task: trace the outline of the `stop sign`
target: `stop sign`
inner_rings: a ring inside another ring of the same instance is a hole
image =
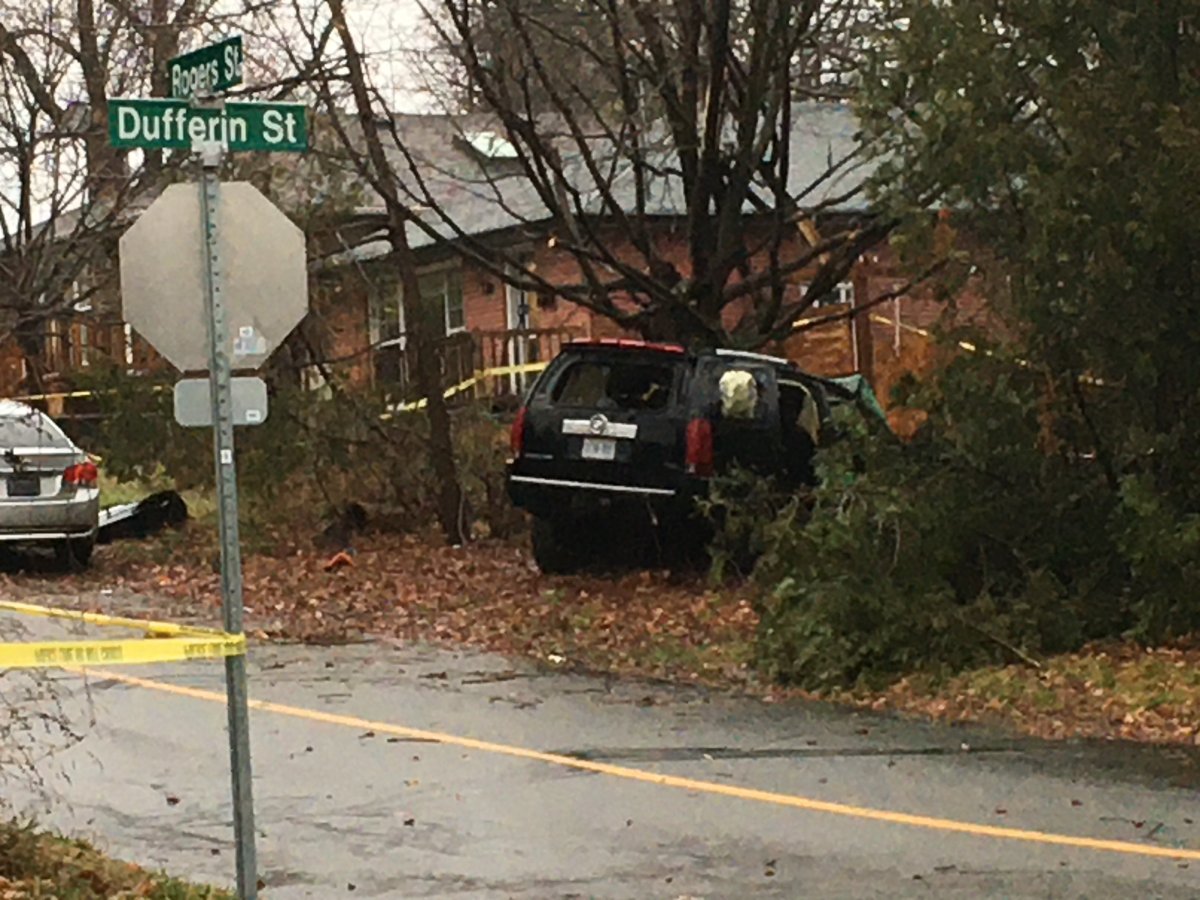
[[[308,310],[305,240],[301,231],[249,182],[222,183],[215,224],[218,237],[219,277],[230,341],[226,349],[234,370],[257,369],[299,323]],[[207,371],[209,360],[205,281],[199,192],[195,185],[176,184],[168,187],[120,239],[120,266],[124,319],[161,354],[181,371]]]

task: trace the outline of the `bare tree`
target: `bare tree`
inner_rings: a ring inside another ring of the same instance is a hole
[[[261,10],[248,1],[241,5],[195,0],[0,0],[0,338],[16,334],[26,358],[29,380],[39,387],[43,370],[43,331],[46,321],[116,297],[115,250],[119,230],[127,224],[134,204],[168,175],[162,152],[146,152],[143,166],[130,167],[127,152],[111,146],[108,135],[108,99],[115,95],[168,95],[167,61],[190,44],[233,23],[253,26]]]
[[[66,10],[51,2],[42,10],[5,11],[5,24],[0,24],[0,336],[16,335],[26,359],[29,379],[36,388],[42,381],[42,327],[46,320],[85,304],[112,284],[112,267],[105,262],[112,252],[119,213],[136,188],[125,176],[122,158],[108,147],[90,110],[88,91],[96,87],[103,52],[92,34],[88,41],[72,43],[60,28],[68,21]],[[16,27],[23,19],[30,27]]]
[[[868,210],[864,198],[864,149],[851,139],[828,144],[821,164],[795,158],[795,130],[796,117],[809,115],[814,95],[844,93],[850,66],[865,5],[859,0],[573,0],[569,7],[521,0],[427,0],[426,11],[441,49],[454,55],[462,78],[446,92],[457,102],[468,85],[472,105],[489,115],[522,177],[517,189],[511,172],[501,177],[483,167],[477,189],[506,210],[513,226],[541,235],[574,262],[578,278],[550,281],[495,241],[480,239],[438,189],[437,162],[416,157],[395,128],[389,136],[408,163],[409,201],[429,211],[419,220],[430,233],[451,238],[476,262],[533,290],[553,293],[651,337],[677,339],[693,344],[755,347],[786,335],[817,301],[833,293],[864,252],[885,240],[895,223]],[[663,219],[677,222],[675,243],[661,241]],[[801,272],[809,287],[795,289]]]
[[[416,383],[423,397],[429,426],[428,455],[438,486],[438,519],[448,542],[465,543],[470,533],[454,453],[449,412],[443,392],[441,369],[436,349],[440,332],[433,310],[421,302],[416,259],[409,241],[407,227],[417,218],[404,197],[404,189],[376,123],[381,110],[379,95],[370,78],[362,53],[348,23],[343,0],[327,0],[329,21],[343,52],[341,71],[356,118],[356,127],[347,126],[341,106],[338,79],[315,80],[314,84],[348,160],[383,203],[386,213],[386,233],[399,277],[409,338],[416,355]],[[326,37],[326,31],[315,24],[305,30],[312,50]],[[311,21],[297,9],[297,21]]]

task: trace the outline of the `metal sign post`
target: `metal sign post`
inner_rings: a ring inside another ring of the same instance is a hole
[[[176,420],[186,426],[212,425],[221,555],[222,612],[225,633],[238,636],[243,634],[243,594],[234,439],[234,425],[260,424],[268,414],[266,386],[257,378],[232,379],[232,369],[253,370],[261,366],[308,312],[308,291],[304,234],[250,183],[220,183],[218,170],[226,152],[241,150],[306,152],[308,140],[306,109],[298,105],[152,99],[113,100],[109,105],[110,143],[115,147],[191,149],[200,163],[199,185],[169,184],[120,240],[122,304],[126,321],[183,373],[207,371],[207,398],[200,381],[185,378],[176,391]],[[240,900],[257,900],[258,890],[245,655],[226,658],[227,703],[238,892]],[[242,49],[239,37],[171,61],[176,95],[190,98],[241,83]]]
[[[209,367],[220,544],[223,624],[226,632],[233,635],[243,634],[243,604],[231,381],[233,368],[227,351],[228,341],[218,237],[220,184],[217,172],[223,155],[221,144],[198,145],[201,168],[199,186],[210,361]],[[238,895],[242,900],[254,900],[257,896],[257,874],[245,655],[225,659],[228,725],[232,775],[233,815],[236,846],[236,871]]]

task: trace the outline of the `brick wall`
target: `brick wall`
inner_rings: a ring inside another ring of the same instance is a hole
[[[856,356],[855,333],[848,318],[797,331],[785,341],[763,349],[790,357],[807,370],[826,375],[844,375],[858,370],[869,374],[882,400],[887,404],[892,386],[907,372],[925,372],[933,362],[929,338],[919,333],[936,327],[948,308],[926,291],[919,291],[859,315]],[[371,281],[387,281],[395,277],[386,260],[369,264],[366,270],[349,267],[322,276],[312,284],[312,311],[303,324],[304,338],[325,358],[334,361],[333,370],[351,383],[369,385],[375,381],[376,355],[371,346]],[[476,332],[503,332],[509,328],[506,287],[501,278],[466,262],[461,269],[466,328]],[[614,322],[581,306],[543,293],[528,297],[532,329],[568,329],[580,336],[609,337],[628,336]],[[894,256],[886,246],[867,255],[852,275],[859,305],[899,285]],[[542,240],[530,244],[527,252],[537,274],[553,283],[580,283],[583,278],[573,257]],[[682,235],[667,222],[656,236],[657,252],[687,273],[687,249]],[[21,354],[11,342],[0,347],[0,390],[10,394],[20,388]],[[988,316],[980,285],[971,285],[957,300],[953,314],[958,322]],[[113,331],[92,331],[90,341],[99,353],[123,360],[124,343]],[[133,350],[135,369],[157,368],[165,363],[135,334]],[[619,259],[638,265],[641,256],[614,230],[608,237]],[[724,311],[725,326],[732,328],[748,312],[748,303],[734,303]],[[507,346],[500,340],[484,351],[486,366],[506,361]],[[848,312],[846,306],[824,306],[805,313],[810,318]],[[558,348],[548,340],[533,351],[533,358],[546,358]],[[799,233],[783,251],[784,257],[800,252],[805,245]],[[766,265],[762,255],[751,261],[752,270]],[[810,280],[809,271],[796,274],[796,283]],[[78,340],[78,323],[70,324],[70,333]],[[746,239],[752,244],[763,236],[750,233]]]
[[[24,356],[15,340],[9,339],[0,346],[0,395],[8,398],[21,393],[25,370]]]
[[[356,272],[345,270],[331,277],[318,280],[311,288],[310,311],[301,326],[308,341],[325,360],[331,361],[330,368],[338,377],[356,385],[369,385],[374,382],[373,359],[371,344],[369,289],[367,281]]]
[[[809,370],[825,375],[843,375],[856,371],[850,323],[844,320],[802,331],[773,349],[790,357]],[[570,328],[582,336],[605,337],[632,336],[611,320],[577,304],[545,294],[530,297],[530,325],[536,329]],[[467,325],[471,331],[500,331],[508,328],[506,287],[495,276],[467,264],[463,269],[463,286]],[[554,284],[582,283],[582,273],[572,255],[539,241],[528,250],[535,273]],[[686,274],[688,252],[682,236],[666,222],[657,237],[656,251]],[[616,256],[624,262],[637,265],[642,258],[615,230],[609,237]],[[723,313],[725,327],[733,328],[749,308],[749,300],[729,305]],[[805,245],[798,233],[793,242],[782,249],[785,257],[801,252]],[[844,311],[845,307],[822,307],[808,315],[835,314]],[[801,272],[794,277],[797,283],[809,280],[811,272]],[[764,256],[752,261],[752,269],[766,264]]]

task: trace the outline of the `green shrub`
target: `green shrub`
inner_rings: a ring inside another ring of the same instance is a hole
[[[419,413],[391,411],[383,393],[341,390],[331,395],[285,386],[272,388],[268,420],[260,426],[237,429],[238,478],[244,517],[253,524],[283,530],[296,523],[313,524],[312,533],[354,503],[362,506],[375,527],[396,531],[423,531],[435,522],[436,482],[428,461],[426,419]],[[174,423],[170,379],[130,376],[112,370],[90,373],[88,387],[97,392],[102,420],[89,446],[102,456],[105,473],[121,481],[172,485],[178,489],[213,488],[212,438],[209,429],[185,429]],[[504,425],[472,406],[453,412],[454,437],[466,502],[465,514],[485,533],[504,537],[523,527],[523,520],[508,502],[504,489],[503,466],[508,439]]]
[[[764,550],[755,573],[761,589],[760,662],[776,678],[814,688],[881,683],[913,670],[946,670],[1077,647],[1083,640],[1120,633],[1139,624],[1138,607],[1130,602],[1131,572],[1114,527],[1124,508],[1120,493],[1110,490],[1096,461],[1074,453],[1048,451],[1043,397],[1034,378],[1003,361],[986,359],[957,360],[908,402],[928,408],[931,419],[910,445],[874,438],[847,421],[848,439],[819,453],[820,487],[810,499],[800,498],[764,525],[759,540]]]

